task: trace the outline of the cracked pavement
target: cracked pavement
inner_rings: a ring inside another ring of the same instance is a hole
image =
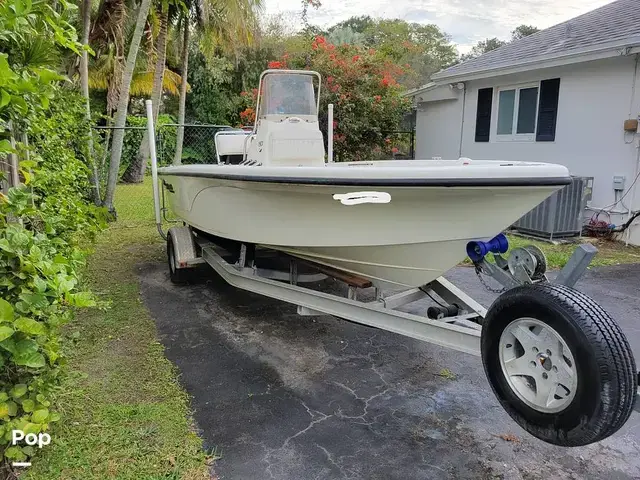
[[[143,298],[157,324],[160,340],[165,345],[167,357],[179,368],[181,383],[191,396],[195,422],[207,449],[214,449],[222,457],[214,464],[214,478],[225,479],[447,479],[627,479],[640,478],[640,414],[636,412],[617,434],[598,444],[573,449],[550,446],[526,434],[502,409],[488,386],[479,358],[390,333],[327,316],[299,317],[292,305],[232,288],[209,270],[201,282],[184,287],[171,285],[165,264],[158,263],[139,266]],[[640,360],[640,265],[592,269],[577,286],[601,304],[618,321],[630,339],[636,358]],[[471,269],[457,267],[446,276],[487,307],[496,295],[484,290]],[[341,291],[339,284],[327,279],[323,284],[324,291]],[[424,312],[428,303],[412,307]]]

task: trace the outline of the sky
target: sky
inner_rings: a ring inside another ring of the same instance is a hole
[[[552,26],[611,2],[611,0],[371,0],[322,0],[322,6],[317,10],[309,9],[309,22],[320,27],[327,27],[353,16],[368,14],[373,17],[398,18],[417,23],[433,23],[449,34],[461,53],[465,53],[478,41],[492,36],[507,40],[512,30],[517,26],[523,24],[532,25],[542,29]],[[293,17],[300,14],[301,0],[265,0],[265,14],[270,15],[282,13]]]

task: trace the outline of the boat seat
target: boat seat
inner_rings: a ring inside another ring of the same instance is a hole
[[[216,151],[218,157],[219,163],[230,164],[240,164],[244,157],[244,152],[247,136],[251,134],[251,131],[241,130],[223,130],[215,134],[214,140]]]
[[[297,117],[290,117],[280,122],[268,121],[263,128],[267,128],[266,143],[269,149],[269,164],[285,166],[324,166],[324,154],[325,156],[323,137],[317,121],[304,121]]]

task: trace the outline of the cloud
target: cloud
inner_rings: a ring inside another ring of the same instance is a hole
[[[374,17],[399,18],[418,23],[434,23],[451,36],[453,42],[457,44],[460,51],[465,52],[478,41],[490,37],[508,39],[512,30],[520,24],[533,25],[541,29],[557,24],[611,2],[611,0],[480,0],[345,0],[323,0],[323,5],[317,10],[310,8],[308,17],[311,24],[326,27],[354,16],[367,14]],[[299,15],[301,8],[301,0],[266,0],[266,14],[282,13],[293,16]]]

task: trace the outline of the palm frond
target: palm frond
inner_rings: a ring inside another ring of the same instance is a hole
[[[91,89],[102,90],[107,90],[110,83],[113,77],[113,73],[116,60],[112,50],[102,54],[98,57],[90,59],[88,72],[89,76],[89,86]]]
[[[154,71],[150,71],[134,75],[131,85],[131,95],[136,96],[151,96],[153,85]],[[166,93],[177,96],[179,93],[180,85],[182,81],[182,77],[177,73],[165,68],[163,79],[163,91]],[[190,87],[187,83],[187,91],[190,91]]]
[[[60,57],[60,53],[57,48],[43,37],[34,36],[25,38],[23,42],[14,51],[12,55],[12,62],[25,66],[35,67],[44,66],[57,65]]]
[[[177,73],[169,69],[165,68],[163,80],[163,90],[173,95],[179,95],[179,91],[182,81],[182,77]],[[186,84],[187,92],[190,92],[191,90],[189,83]]]
[[[262,11],[264,4],[262,0],[199,0],[200,10],[202,16],[203,34],[204,41],[228,51],[235,51],[238,46],[250,44],[253,39],[253,32],[256,28],[258,16]]]

